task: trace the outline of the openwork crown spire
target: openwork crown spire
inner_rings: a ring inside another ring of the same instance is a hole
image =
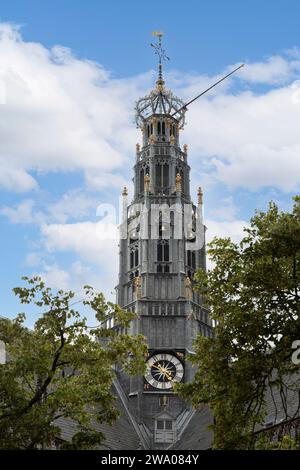
[[[148,95],[138,100],[135,107],[136,115],[136,121],[137,127],[142,128],[149,117],[155,115],[163,115],[174,116],[174,119],[178,121],[179,128],[183,128],[185,121],[185,112],[184,103],[169,90],[165,89],[164,84],[162,66],[163,62],[169,60],[162,45],[162,41],[163,33],[157,31],[152,33],[157,37],[157,41],[155,44],[151,43],[151,46],[155,49],[155,53],[158,57],[158,78],[156,82],[156,88],[151,91]]]

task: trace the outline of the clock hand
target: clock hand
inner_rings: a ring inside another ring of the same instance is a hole
[[[161,365],[154,365],[156,364],[152,365],[152,367],[157,369],[166,377],[167,377],[168,380],[173,382],[174,381],[172,375],[167,371],[166,367],[162,367]]]

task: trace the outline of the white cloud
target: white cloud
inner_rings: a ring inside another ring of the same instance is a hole
[[[70,288],[71,272],[66,271],[62,269],[56,265],[52,265],[50,266],[46,265],[43,272],[39,273],[39,275],[46,283],[50,287],[54,289],[60,289],[67,290]]]
[[[68,191],[58,202],[40,202],[39,175],[52,171],[64,172],[78,170],[84,175],[87,186],[92,189],[122,188],[126,183],[124,169],[134,165],[135,142],[140,139],[132,122],[134,101],[153,85],[151,73],[125,79],[114,79],[102,66],[91,61],[76,59],[69,49],[59,46],[49,49],[37,43],[25,42],[16,28],[3,23],[0,27],[0,100],[6,99],[0,106],[0,187],[17,192],[36,190],[30,197],[13,206],[3,206],[0,210],[12,223],[35,223],[41,226],[42,240],[37,240],[36,250],[44,249],[44,253],[29,253],[25,261],[29,267],[39,268],[50,284],[60,287],[83,283],[89,278],[107,290],[117,281],[118,259],[117,241],[114,237],[104,240],[103,225],[86,221],[98,202],[82,189]],[[201,182],[209,182],[211,191],[218,182],[224,183],[233,191],[237,186],[255,190],[268,186],[287,191],[299,190],[300,174],[300,82],[294,81],[300,69],[300,51],[294,51],[292,55],[276,55],[263,61],[247,65],[236,77],[227,81],[191,106],[188,112],[188,123],[180,141],[189,143],[190,150],[189,161]],[[235,242],[241,239],[246,222],[237,218],[237,202],[232,195],[209,215],[207,237],[208,241],[215,236],[230,236]],[[220,77],[186,74],[175,71],[166,76],[166,86],[185,99],[193,97]],[[67,268],[60,259],[66,251],[78,259]],[[257,85],[255,93],[248,90]]]
[[[2,154],[1,147],[0,143],[0,188],[1,188],[19,193],[36,189],[38,185],[37,181],[29,174],[27,173],[25,169],[19,168],[13,167],[15,166],[8,167],[9,163],[9,155]],[[2,111],[5,108],[0,106],[0,120],[1,118]],[[1,129],[1,123],[0,126]]]
[[[45,246],[48,251],[67,252],[73,252],[82,258],[93,264],[100,266],[108,273],[113,273],[117,274],[118,258],[118,249],[117,230],[112,227],[111,238],[108,232],[105,235],[104,231],[107,227],[100,222],[95,223],[91,222],[80,222],[72,224],[51,224],[42,226],[41,231]]]
[[[93,224],[82,224],[78,227],[79,224],[69,224],[69,225],[44,228],[43,232],[46,251],[43,252],[44,259],[40,262],[41,268],[38,273],[47,283],[50,287],[68,289],[75,291],[77,295],[82,295],[82,289],[84,285],[91,285],[97,290],[103,292],[108,300],[115,301],[116,297],[114,287],[117,283],[118,275],[118,254],[117,241],[111,240],[99,240],[97,233]],[[63,262],[63,254],[67,252],[74,253],[76,260],[63,268],[59,265]],[[43,260],[47,257],[47,253],[54,253],[57,261],[50,263]]]
[[[38,43],[24,42],[17,28],[3,23],[0,27],[0,89],[5,90],[6,102],[0,106],[0,186],[13,191],[27,191],[37,188],[37,183],[30,173],[34,169],[37,178],[40,171],[82,171],[91,189],[123,185],[122,167],[133,164],[134,144],[139,138],[132,122],[134,99],[144,94],[151,84],[151,73],[124,79],[113,79],[102,66],[91,61],[76,59],[69,49],[59,46],[49,49]],[[275,55],[260,62],[250,63],[232,79],[228,80],[191,106],[188,113],[188,123],[183,137],[191,146],[190,161],[196,170],[205,162],[211,165],[210,171],[220,180],[232,188],[241,186],[255,190],[265,186],[275,186],[285,191],[296,191],[300,178],[299,152],[300,92],[299,82],[292,84],[300,69],[299,50],[289,54]],[[185,74],[174,71],[166,76],[167,86],[173,86],[175,92],[186,99],[193,97],[217,78],[194,74]],[[233,84],[249,85],[262,84],[269,86],[268,90],[255,94],[248,91],[235,91]]]
[[[58,201],[51,203],[43,201],[39,201],[41,209],[37,209],[37,201],[30,199],[25,199],[14,206],[6,206],[0,207],[0,213],[8,218],[12,224],[38,224],[58,222],[63,223],[72,220],[78,220],[85,219],[90,215],[96,215],[96,211],[98,204],[97,200],[81,190],[73,189],[63,194],[61,198]]]
[[[238,209],[237,205],[236,205],[232,196],[228,196],[230,197],[219,198],[218,200],[218,204],[214,206],[210,207],[209,214],[210,219],[213,218],[213,220],[222,221],[234,221],[236,218],[236,216]]]
[[[128,157],[129,149],[134,146],[136,132],[131,123],[132,103],[140,81],[146,80],[142,76],[131,80],[113,80],[101,66],[91,61],[76,59],[68,49],[57,46],[49,50],[40,44],[23,41],[18,31],[11,26],[1,24],[0,29],[0,53],[1,57],[0,72],[1,89],[5,89],[6,102],[0,106],[0,129],[1,135],[0,158],[0,184],[9,189],[23,191],[32,189],[37,185],[27,171],[32,169],[45,171],[54,170],[102,170],[107,172],[119,166]]]
[[[215,237],[219,237],[223,238],[230,237],[233,242],[238,242],[242,239],[245,234],[243,228],[248,226],[247,222],[242,220],[222,221],[218,221],[209,219],[204,222],[207,227],[206,238],[206,242],[209,243]]]
[[[210,99],[206,98],[196,103],[189,111],[189,124],[185,131],[185,140],[191,144],[190,163],[197,168],[202,164],[202,172],[210,172],[218,180],[224,183],[231,189],[242,187],[252,190],[258,190],[263,187],[276,187],[286,192],[299,190],[300,177],[300,139],[299,135],[300,111],[300,100],[294,99],[298,92],[298,88],[288,86],[269,91],[259,96],[249,92],[243,92],[237,95],[221,95]]]
[[[121,175],[111,173],[107,173],[100,171],[96,171],[92,172],[87,170],[86,175],[86,181],[90,189],[98,190],[106,188],[118,188],[121,190],[124,186],[128,186],[128,181]]]
[[[16,224],[28,224],[39,223],[43,220],[43,215],[39,212],[34,212],[35,201],[31,199],[26,199],[28,200],[24,200],[15,207],[3,206],[5,207],[0,208],[0,214],[5,216],[9,219],[11,223]]]
[[[31,253],[27,253],[27,254],[24,261],[24,265],[30,267],[36,267],[41,265],[43,261],[42,255],[36,252],[29,252]]]
[[[47,209],[48,215],[48,221],[55,221],[59,222],[64,223],[70,220],[75,220],[86,219],[92,210],[94,214],[96,213],[97,201],[92,197],[87,194],[81,190],[71,190],[62,195],[60,200],[56,202],[49,205]]]
[[[248,223],[242,220],[218,221],[209,219],[204,222],[207,227],[206,238],[206,244],[212,241],[214,237],[223,238],[230,238],[235,243],[239,243],[245,235],[244,228],[248,226]],[[207,255],[207,269],[211,269],[215,266],[209,255]]]
[[[291,79],[291,77],[296,77],[297,72],[299,75],[300,65],[299,60],[292,60],[277,55],[268,58],[263,62],[252,63],[246,65],[246,66],[241,73],[241,79],[249,82],[267,84],[273,85],[274,84],[281,84]]]

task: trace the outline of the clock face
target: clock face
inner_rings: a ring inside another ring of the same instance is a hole
[[[148,359],[146,365],[147,367],[145,377],[146,380],[152,387],[163,390],[172,389],[174,382],[181,382],[183,378],[184,371],[183,364],[173,355],[165,353],[157,353]]]

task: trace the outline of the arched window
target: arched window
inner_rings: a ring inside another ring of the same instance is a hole
[[[157,163],[156,166],[156,186],[160,188],[162,187],[167,188],[169,185],[169,165],[166,163]]]
[[[142,193],[144,190],[144,177],[145,175],[143,167],[140,172],[140,192]]]
[[[161,133],[161,123],[162,122],[158,121],[157,130],[159,136]]]
[[[169,262],[169,240],[158,240],[157,253],[157,261],[164,262]]]
[[[130,270],[136,268],[139,264],[139,252],[138,245],[136,242],[136,244],[130,247],[130,267],[129,265]]]
[[[162,125],[162,135],[165,135],[165,123],[163,120]]]
[[[193,269],[197,268],[196,267],[196,254],[195,250],[187,250],[187,266]]]

